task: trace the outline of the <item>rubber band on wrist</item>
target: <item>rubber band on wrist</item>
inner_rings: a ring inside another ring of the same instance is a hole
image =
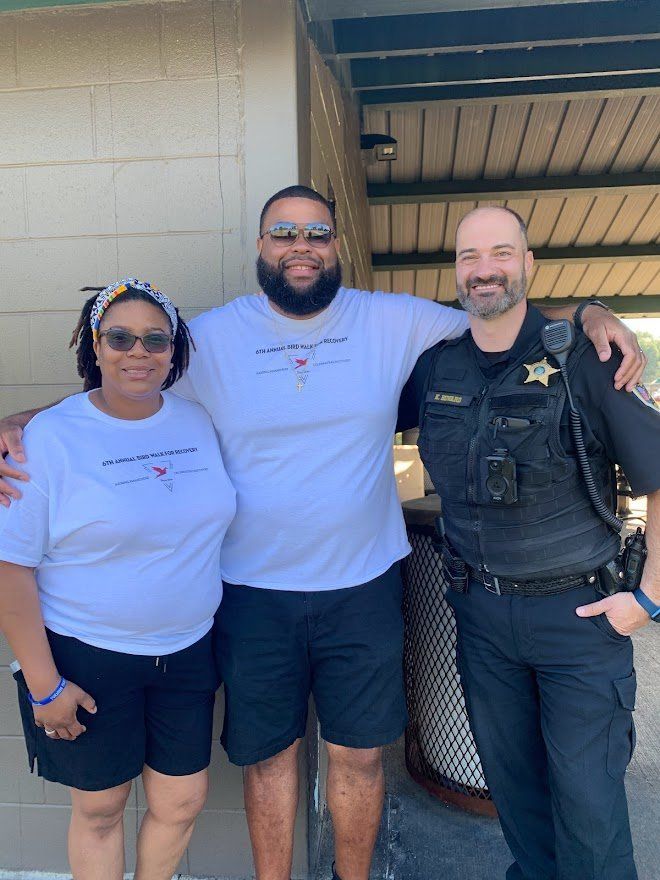
[[[54,690],[46,697],[40,700],[36,700],[33,696],[31,692],[28,691],[28,699],[32,706],[44,706],[49,704],[55,700],[63,691],[67,684],[67,680],[63,677],[61,677],[60,681]]]

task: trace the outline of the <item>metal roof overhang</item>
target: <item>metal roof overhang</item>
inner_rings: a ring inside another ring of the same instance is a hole
[[[0,13],[11,11],[17,11],[44,8],[72,6],[81,6],[108,5],[118,3],[131,2],[131,0],[0,0]]]
[[[625,40],[642,40],[657,39],[660,34],[660,17],[657,6],[649,2],[629,6],[624,21],[617,3],[599,1],[588,6],[572,3],[559,10],[548,4],[516,9],[515,16],[495,8],[479,9],[476,3],[461,13],[436,12],[425,15],[422,28],[417,15],[337,20],[334,25],[336,55],[341,58],[393,57],[425,53],[450,54],[487,50],[572,45],[600,44]]]
[[[310,21],[353,18],[354,19],[392,15],[413,14],[513,7],[518,8],[541,5],[539,0],[405,0],[405,13],[401,12],[402,0],[303,0],[302,5],[306,10]],[[551,6],[591,2],[590,0],[544,0],[543,5]],[[615,0],[606,0],[607,3]]]
[[[527,222],[537,263],[529,282],[530,297],[559,301],[595,294],[613,299],[619,312],[638,314],[660,311],[660,18],[657,0],[545,0],[476,0],[402,3],[396,0],[305,0],[312,30],[325,57],[362,105],[365,131],[393,135],[399,143],[399,160],[367,167],[376,283],[384,289],[405,290],[445,301],[454,300],[452,239],[459,216],[479,204],[503,204],[518,210]]]

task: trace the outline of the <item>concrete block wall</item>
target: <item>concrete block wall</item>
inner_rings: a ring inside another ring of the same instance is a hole
[[[295,0],[169,0],[0,14],[0,416],[47,403],[80,388],[68,342],[84,297],[79,287],[106,283],[133,274],[157,284],[180,305],[186,318],[253,288],[254,235],[260,206],[270,193],[298,179]],[[0,871],[68,872],[65,846],[70,803],[66,790],[29,774],[8,663],[12,656],[0,637]],[[211,793],[179,870],[186,874],[243,880],[253,873],[243,802],[241,770],[230,765],[216,742],[211,771]],[[301,757],[301,807],[298,818],[293,877],[307,876],[307,764]],[[140,784],[135,785],[126,815],[127,869],[133,869],[137,829],[146,805]],[[284,87],[272,93],[273,65],[280,71]],[[221,727],[222,694],[216,711],[216,735]]]
[[[299,180],[335,197],[346,284],[371,288],[368,204],[359,148],[359,116],[307,38],[296,0],[156,0],[114,5],[0,13],[0,416],[49,402],[80,389],[68,340],[85,296],[78,289],[134,274],[161,286],[189,317],[255,287],[253,266],[258,214],[265,198],[278,189]],[[0,870],[67,872],[66,839],[70,803],[65,789],[28,774],[9,666],[11,655],[0,637]],[[237,879],[253,876],[239,773],[216,744],[213,757],[211,794],[180,868],[181,873]],[[305,878],[313,849],[308,799],[318,820],[324,805],[324,757],[316,736],[309,735],[309,755],[301,754],[301,787],[293,877]],[[135,785],[126,815],[127,867],[132,870],[138,826],[146,805],[140,784]],[[219,694],[215,733],[219,733],[223,697]],[[278,89],[271,88],[276,70]]]
[[[67,342],[84,297],[79,287],[107,283],[127,274],[155,282],[190,314],[222,303],[245,290],[253,253],[245,238],[242,74],[240,44],[241,4],[236,0],[187,0],[0,14],[0,402],[0,416],[20,408],[41,404],[76,389],[78,381]]]

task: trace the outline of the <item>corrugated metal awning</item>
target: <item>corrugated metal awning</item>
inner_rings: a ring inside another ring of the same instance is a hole
[[[530,245],[546,255],[554,249],[574,249],[571,262],[547,258],[539,262],[530,281],[531,297],[660,293],[660,252],[653,248],[638,261],[629,246],[660,244],[660,144],[658,138],[660,95],[633,95],[613,98],[551,99],[479,102],[443,102],[386,109],[365,107],[364,131],[391,134],[399,143],[399,158],[394,162],[381,162],[366,169],[371,193],[390,190],[393,203],[371,204],[373,254],[438,254],[438,267],[376,272],[376,286],[444,300],[454,298],[452,265],[442,267],[441,254],[451,253],[457,222],[464,213],[480,204],[501,204],[515,209],[528,224]],[[412,184],[428,183],[441,192],[443,182],[455,182],[454,191],[447,199],[416,201]],[[461,181],[478,182],[476,187],[489,198],[461,198]],[[548,177],[563,190],[542,192],[543,183]],[[531,177],[538,188],[530,197],[523,191]],[[597,257],[597,246],[613,256],[611,263]],[[497,198],[496,185],[510,188],[506,198]],[[577,262],[582,248],[591,257]],[[406,185],[414,194],[405,197]]]
[[[530,283],[531,298],[622,295],[621,308],[636,310],[640,293],[651,308],[660,308],[660,19],[656,0],[587,0],[555,4],[535,2],[438,2],[403,7],[361,0],[339,21],[343,4],[309,0],[307,6],[319,17],[323,8],[334,20],[323,32],[327,57],[363,105],[363,132],[389,135],[398,141],[398,160],[368,165],[374,281],[382,289],[407,291],[440,300],[454,300],[453,241],[458,219],[476,205],[506,205],[519,212],[528,224],[530,243],[538,259]]]

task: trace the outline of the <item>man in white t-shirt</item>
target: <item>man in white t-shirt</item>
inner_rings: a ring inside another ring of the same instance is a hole
[[[192,320],[190,327],[196,346],[188,373],[172,390],[202,404],[211,415],[220,438],[222,457],[237,494],[237,514],[227,533],[222,554],[224,597],[217,621],[217,655],[225,685],[226,713],[222,740],[232,761],[245,766],[245,798],[258,880],[289,880],[298,792],[297,753],[305,729],[309,693],[313,694],[329,757],[327,799],[335,830],[336,879],[367,880],[385,793],[380,749],[403,733],[406,721],[401,662],[402,640],[400,561],[409,551],[392,468],[392,444],[400,393],[420,354],[440,340],[462,334],[469,327],[465,314],[423,299],[342,288],[332,205],[307,187],[291,187],[276,194],[265,204],[260,224],[258,275],[264,295],[245,296]],[[616,379],[632,387],[644,366],[635,338],[621,323],[595,306],[582,317],[585,330],[607,358],[611,339],[627,355]],[[0,453],[8,448],[21,461],[16,427],[31,414],[0,421]],[[0,493],[17,493],[0,479]],[[17,475],[0,462],[0,475]]]

